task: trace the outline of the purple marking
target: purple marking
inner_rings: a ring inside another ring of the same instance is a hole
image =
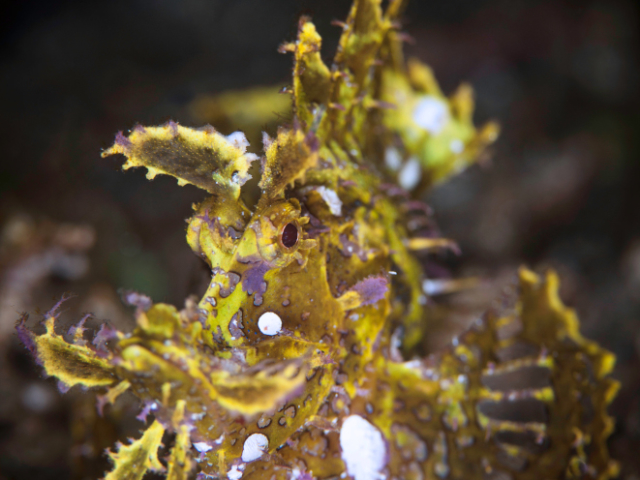
[[[308,146],[311,151],[316,153],[319,149],[319,141],[317,136],[311,131],[309,131],[306,136],[305,138],[305,142]]]
[[[124,135],[122,131],[119,131],[116,135],[115,140],[115,144],[120,146],[124,148],[128,152],[132,146],[132,142],[126,137]]]
[[[31,354],[39,365],[42,365],[37,355],[37,348],[34,339],[34,335],[30,330],[26,328],[26,321],[28,318],[28,314],[24,313],[16,325],[16,331],[19,339],[25,347]]]
[[[69,391],[71,387],[60,381],[57,382],[57,387],[60,392],[60,393],[64,394],[68,392]]]
[[[315,476],[314,478],[313,475],[305,470],[301,471],[300,470],[297,477],[297,480],[314,480]]]
[[[45,319],[52,317],[56,317],[57,316],[57,312],[60,307],[63,303],[71,298],[75,297],[75,295],[70,293],[64,293],[60,300],[45,314]]]
[[[273,143],[274,139],[269,136],[269,134],[263,131],[262,133],[262,137],[263,149],[265,152],[270,146]]]
[[[376,101],[376,105],[378,108],[385,109],[397,109],[397,105],[393,103],[385,101],[379,100]]]
[[[208,134],[212,134],[216,132],[215,128],[209,124],[206,125],[198,129]]]
[[[256,292],[263,294],[266,290],[266,284],[263,277],[270,268],[269,264],[265,262],[261,262],[248,270],[243,275],[242,284],[243,290],[250,295]]]
[[[362,303],[363,306],[373,304],[384,298],[388,290],[388,281],[386,277],[381,276],[375,277],[371,276],[355,284],[350,290],[355,291],[360,294],[363,300]]]
[[[105,406],[108,402],[108,400],[107,395],[97,395],[96,398],[96,406],[98,413],[100,417],[103,417],[103,411]]]
[[[264,175],[266,167],[266,156],[261,156],[260,159],[260,168],[261,176]]]
[[[329,227],[324,225],[320,220],[308,212],[304,215],[311,219],[305,231],[307,237],[313,239],[318,237],[321,233],[325,233],[331,230]]]
[[[164,125],[167,127],[172,130],[171,131],[173,136],[177,136],[178,134],[178,124],[175,122],[171,120]]]
[[[346,257],[350,257],[355,254],[364,262],[367,260],[367,252],[360,247],[360,245],[356,242],[349,240],[346,234],[340,234],[339,239],[343,247],[339,249],[342,255]]]
[[[341,182],[340,180],[340,185],[344,187],[350,187],[355,186],[357,185],[355,181],[351,180],[342,180]]]
[[[68,331],[68,335],[73,337],[79,331],[84,332],[85,328],[84,329],[84,325],[87,319],[91,318],[93,315],[90,313],[86,313],[81,319],[75,326],[71,326]]]
[[[254,303],[253,301],[254,306],[258,306],[262,305],[263,301],[263,297],[262,295],[266,290],[267,286],[267,282],[263,282],[262,292],[256,292],[254,296]]]
[[[146,423],[147,418],[151,411],[156,409],[158,405],[154,402],[145,401],[144,406],[142,410],[136,417],[136,419],[140,420],[141,422]]]
[[[133,129],[133,131],[140,134],[144,134],[147,131],[145,127],[139,124],[136,124]]]
[[[196,217],[203,220],[207,225],[211,231],[217,230],[219,235],[224,236],[224,231],[219,222],[217,217],[210,217],[208,208],[203,215]]]
[[[244,337],[244,333],[241,328],[244,328],[242,321],[242,314],[235,313],[231,319],[228,327],[229,331],[234,339]]]
[[[108,354],[108,351],[106,347],[106,342],[111,339],[117,338],[117,332],[118,331],[106,324],[102,324],[99,331],[95,336],[92,342],[98,352],[104,354]]]
[[[411,200],[404,202],[403,207],[408,211],[416,210],[424,212],[425,214],[429,216],[433,214],[433,210],[425,203],[421,201],[415,200]]]
[[[224,298],[228,297],[235,289],[237,285],[241,280],[241,276],[234,272],[225,272],[229,283],[228,287],[221,287],[219,291],[220,297]]]
[[[392,197],[396,196],[401,197],[408,199],[410,194],[405,190],[393,184],[387,183],[381,183],[380,186],[381,190],[385,191],[388,195]]]
[[[122,290],[120,293],[122,301],[127,305],[136,307],[139,311],[148,311],[151,307],[153,303],[150,297],[132,290]]]
[[[243,232],[242,227],[238,229],[228,225],[225,229],[225,226],[221,224],[218,217],[211,217],[206,209],[204,215],[200,215],[196,217],[200,219],[208,225],[210,231],[216,231],[222,237],[229,237],[236,240],[242,237]],[[236,224],[236,228],[240,225]]]
[[[293,130],[296,131],[300,130],[301,126],[300,121],[297,115],[296,114],[293,118]]]
[[[230,226],[228,227],[227,228],[227,236],[233,239],[233,240],[237,240],[241,238],[244,232],[236,230],[234,227]]]

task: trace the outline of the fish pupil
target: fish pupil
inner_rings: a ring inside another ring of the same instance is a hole
[[[292,223],[288,223],[285,227],[282,234],[282,244],[287,248],[291,248],[297,244],[298,238],[298,228]]]

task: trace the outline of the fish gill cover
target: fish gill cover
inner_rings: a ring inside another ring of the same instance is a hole
[[[477,129],[472,123],[473,93],[465,84],[450,97],[443,96],[430,68],[416,60],[403,60],[399,19],[404,2],[392,0],[383,12],[380,0],[354,0],[332,64],[327,66],[320,57],[321,38],[307,17],[300,19],[297,40],[279,47],[294,56],[291,125],[281,127],[274,139],[264,135],[258,198],[254,205],[241,193],[257,155],[248,152],[245,134],[222,135],[210,126],[194,130],[173,122],[157,127],[137,127],[126,137],[121,132],[103,156],[122,154],[127,158],[123,168],[146,167],[148,179],[162,173],[205,190],[212,196],[196,206],[187,228],[188,245],[211,267],[211,281],[200,303],[179,310],[168,304],[137,303],[135,331],[127,335],[105,326],[89,343],[80,324],[69,343],[56,330],[57,307],[46,315],[44,334],[35,335],[20,321],[17,332],[49,375],[57,377],[65,389],[76,385],[107,390],[99,398],[100,410],[127,390],[140,399],[141,419],[153,418],[142,436],[109,452],[113,465],[107,480],[141,479],[147,471],[165,472],[168,479],[206,478],[253,479],[466,479],[613,478],[619,467],[609,458],[605,442],[614,425],[606,410],[618,387],[609,376],[615,357],[580,335],[577,316],[558,299],[558,278],[552,271],[541,277],[524,268],[519,271],[520,296],[512,310],[489,313],[443,351],[423,359],[416,356],[420,342],[429,332],[424,269],[414,250],[457,248],[450,239],[418,236],[407,224],[412,215],[428,215],[428,208],[416,199],[422,191],[471,165],[498,136],[494,122]],[[158,456],[164,438],[170,453],[166,460]]]

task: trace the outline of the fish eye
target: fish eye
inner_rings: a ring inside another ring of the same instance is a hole
[[[287,248],[292,248],[297,244],[298,240],[298,230],[297,226],[293,223],[288,223],[283,230],[281,236],[281,241],[283,246]]]

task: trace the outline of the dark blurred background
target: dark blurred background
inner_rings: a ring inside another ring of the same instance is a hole
[[[310,14],[324,38],[323,53],[329,62],[340,31],[329,22],[346,17],[348,0],[184,0],[78,1],[26,0],[3,6],[0,63],[0,381],[0,479],[97,478],[106,465],[101,451],[124,434],[134,435],[141,424],[126,420],[118,431],[109,420],[99,420],[82,391],[60,396],[52,379],[45,380],[15,338],[12,326],[22,310],[31,312],[31,325],[67,290],[78,296],[65,304],[61,322],[68,326],[86,310],[96,314],[89,327],[107,319],[123,329],[130,325],[130,313],[119,301],[118,288],[132,288],[181,307],[187,295],[201,293],[206,271],[184,242],[185,219],[204,194],[191,187],[177,187],[175,180],[163,176],[149,183],[141,171],[120,172],[121,158],[100,159],[100,150],[110,145],[116,131],[129,129],[136,123],[155,125],[173,119],[185,125],[196,125],[189,104],[199,95],[263,84],[288,83],[292,58],[275,52],[281,41],[294,39],[299,14]],[[413,0],[406,13],[405,29],[415,41],[405,49],[432,66],[446,93],[467,79],[477,92],[477,122],[497,118],[504,128],[490,163],[471,169],[428,195],[443,233],[459,241],[464,255],[450,263],[457,276],[478,275],[486,279],[484,291],[496,291],[514,281],[515,268],[524,263],[540,271],[552,266],[561,273],[563,299],[579,311],[585,333],[618,355],[615,376],[623,386],[611,409],[617,428],[610,442],[613,456],[623,462],[622,479],[640,480],[640,161],[640,123],[638,85],[638,8],[633,1]],[[467,308],[475,314],[490,302],[486,295],[467,296]],[[109,414],[127,420],[136,414],[125,404]]]

